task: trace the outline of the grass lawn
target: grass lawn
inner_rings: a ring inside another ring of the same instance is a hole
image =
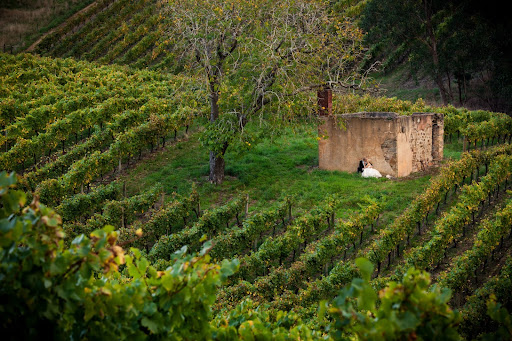
[[[200,195],[202,209],[222,204],[241,192],[250,196],[250,211],[259,210],[288,195],[295,195],[294,211],[311,209],[329,195],[337,195],[341,203],[336,217],[345,218],[359,209],[366,196],[379,200],[386,206],[381,221],[387,222],[398,215],[413,199],[425,189],[430,178],[430,174],[415,174],[406,178],[391,180],[385,178],[377,179],[366,179],[355,173],[318,170],[318,149],[316,137],[316,127],[310,123],[297,130],[285,129],[275,138],[262,141],[249,149],[232,146],[226,156],[226,179],[222,185],[216,186],[208,183],[208,150],[200,144],[198,138],[201,132],[195,132],[187,139],[167,148],[141,163],[127,173],[122,180],[127,182],[128,193],[133,194],[158,182],[162,183],[167,193],[175,192],[186,195],[194,183]],[[458,159],[460,155],[461,146],[457,143],[446,145],[444,157]]]

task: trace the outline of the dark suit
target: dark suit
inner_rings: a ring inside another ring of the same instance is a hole
[[[358,170],[357,168],[357,172],[362,173],[364,168],[364,164],[362,160],[360,160]]]

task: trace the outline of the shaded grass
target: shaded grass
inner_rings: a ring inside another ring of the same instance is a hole
[[[322,170],[318,169],[318,147],[316,137],[316,127],[312,125],[305,125],[300,129],[283,129],[277,137],[262,141],[249,149],[236,145],[232,146],[226,155],[226,180],[220,185],[216,186],[208,183],[208,150],[198,142],[199,132],[192,134],[188,140],[179,142],[133,168],[122,180],[126,181],[128,193],[135,193],[158,182],[162,183],[166,192],[187,195],[194,184],[200,195],[202,208],[220,205],[240,193],[249,195],[251,212],[260,210],[289,195],[295,196],[294,212],[301,210],[308,210],[319,204],[329,195],[336,195],[340,201],[337,218],[346,218],[358,210],[366,196],[381,202],[386,206],[381,221],[388,222],[395,217],[419,194],[425,189],[430,178],[428,174],[416,174],[405,179],[366,179],[355,173]]]
[[[414,102],[421,98],[428,104],[437,106],[442,105],[442,102],[438,88],[427,74],[420,74],[412,75],[409,67],[405,64],[395,67],[391,72],[377,72],[372,75],[380,85],[381,89],[386,90],[386,97],[395,97],[401,100],[405,100]]]
[[[443,154],[445,159],[448,159],[459,160],[462,154],[463,146],[463,141],[462,139],[458,139],[454,137],[451,142],[446,143],[445,141]]]

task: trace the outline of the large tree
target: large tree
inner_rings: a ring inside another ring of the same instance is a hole
[[[371,0],[365,3],[361,19],[361,27],[367,34],[365,42],[372,47],[372,57],[379,60],[385,60],[384,64],[392,69],[394,65],[400,65],[406,62],[415,71],[430,75],[439,89],[443,104],[455,101],[455,87],[458,92],[459,104],[464,104],[464,93],[470,79],[478,77],[488,84],[493,84],[489,80],[497,79],[510,68],[512,40],[509,35],[511,23],[502,16],[506,12],[503,4],[495,0],[485,4],[472,0],[456,0],[452,1],[432,0]],[[493,110],[499,109],[490,105]]]
[[[210,104],[209,123],[201,141],[210,149],[210,181],[217,184],[223,181],[225,164],[224,157],[227,149],[237,139],[243,138],[246,125],[256,118],[261,122],[282,120],[283,116],[296,115],[315,110],[314,105],[316,90],[323,88],[360,88],[364,86],[365,77],[356,71],[364,51],[361,42],[363,37],[361,31],[350,22],[337,17],[330,11],[327,2],[319,0],[291,1],[250,0],[170,0],[166,13],[172,25],[168,35],[173,42],[173,52],[188,71],[195,72],[204,79]]]
[[[443,33],[440,26],[447,21],[446,7],[440,0],[416,0],[412,1],[402,0],[384,0],[382,1],[369,1],[364,10],[360,26],[369,33],[366,39],[369,44],[374,46],[374,50],[384,54],[388,59],[393,60],[405,57],[410,60],[415,58],[421,61],[421,67],[428,70],[439,89],[443,103],[447,104],[449,99],[448,91],[443,80],[443,69],[444,65],[441,59],[440,49]]]

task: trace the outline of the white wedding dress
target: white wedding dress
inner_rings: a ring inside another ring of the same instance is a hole
[[[377,170],[373,168],[364,168],[364,169],[362,173],[362,177],[368,178],[369,177],[379,178],[382,177],[381,173]]]

